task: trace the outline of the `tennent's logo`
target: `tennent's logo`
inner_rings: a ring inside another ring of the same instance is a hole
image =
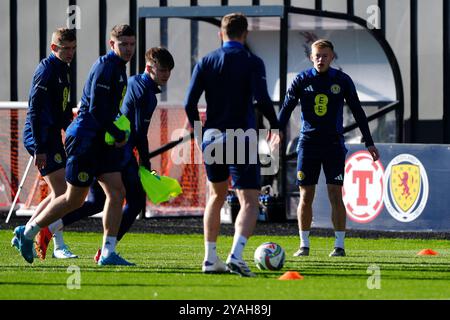
[[[384,169],[380,161],[374,162],[369,152],[365,151],[359,151],[354,153],[347,159],[345,169],[345,176],[343,189],[343,199],[346,209],[348,217],[352,220],[359,223],[367,223],[375,219],[379,214],[383,207],[384,173]]]
[[[389,164],[386,170],[385,175],[386,188],[384,194],[384,200],[386,208],[393,218],[401,222],[410,222],[416,219],[422,212],[426,205],[429,191],[429,187],[427,175],[424,167],[418,159],[412,155],[408,154],[401,154],[394,158]]]

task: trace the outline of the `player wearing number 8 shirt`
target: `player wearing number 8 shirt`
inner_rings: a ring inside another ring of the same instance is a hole
[[[329,40],[321,39],[313,43],[311,47],[311,57],[314,67],[298,74],[293,81],[288,90],[283,104],[278,116],[281,129],[286,126],[292,113],[300,99],[301,105],[301,129],[297,149],[298,153],[297,166],[297,184],[300,190],[300,199],[297,212],[300,240],[300,248],[293,256],[309,256],[309,236],[312,219],[312,207],[315,191],[322,165],[325,174],[329,198],[332,210],[332,220],[335,232],[335,244],[330,256],[345,256],[344,243],[346,220],[346,212],[342,199],[342,187],[344,178],[345,158],[347,151],[344,143],[343,130],[343,112],[344,100],[346,101],[362,133],[366,146],[374,161],[378,160],[379,154],[371,136],[366,116],[361,106],[354,84],[350,76],[339,70],[329,67],[334,58],[334,46]]]

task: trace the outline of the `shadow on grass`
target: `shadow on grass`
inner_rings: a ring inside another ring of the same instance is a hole
[[[158,284],[126,283],[117,282],[113,283],[88,283],[84,282],[80,285],[83,287],[168,287],[185,286],[185,284],[176,284],[178,283],[170,284]],[[8,285],[31,286],[66,286],[66,283],[37,282],[32,283],[28,282],[0,282],[0,286],[3,285]],[[208,284],[208,286],[213,287],[234,287],[233,285],[223,284]],[[189,284],[190,287],[203,287],[206,285],[198,283],[200,284]]]

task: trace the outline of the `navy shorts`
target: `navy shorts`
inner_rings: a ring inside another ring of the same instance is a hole
[[[209,181],[215,183],[226,181],[231,175],[232,183],[232,188],[237,189],[260,189],[261,183],[261,176],[260,165],[257,153],[257,142],[252,142],[246,139],[244,143],[235,143],[231,146],[235,152],[232,153],[228,152],[229,157],[227,157],[227,146],[225,134],[222,134],[222,138],[216,139],[212,139],[205,134],[202,144],[202,149],[206,172]],[[249,145],[255,143],[254,147]]]
[[[326,179],[326,183],[334,185],[343,185],[345,169],[345,161],[347,150],[341,143],[335,143],[337,144],[323,145],[299,145],[297,161],[297,186],[317,185],[320,174],[322,165]]]
[[[86,187],[90,186],[94,178],[106,173],[116,172],[120,172],[124,165],[124,148],[116,148],[112,146],[108,146],[101,137],[80,137],[67,135],[65,145],[67,154],[66,177],[66,181],[75,186],[82,187]]]
[[[44,168],[38,169],[41,175],[41,176],[45,176],[58,170],[62,168],[65,168],[67,159],[63,144],[61,134],[56,135],[49,139],[48,144],[47,152],[45,153],[47,157],[46,161],[46,165]],[[31,156],[35,155],[35,145],[25,145],[26,149]]]

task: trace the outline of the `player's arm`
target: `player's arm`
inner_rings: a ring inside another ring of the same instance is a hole
[[[204,90],[204,85],[201,73],[201,68],[200,64],[197,64],[194,69],[188,89],[185,100],[184,104],[187,117],[192,128],[194,128],[195,121],[200,121],[200,117],[197,104]]]
[[[344,97],[359,127],[364,139],[366,146],[374,161],[379,160],[379,152],[375,146],[371,135],[366,116],[362,107],[355,87],[353,82],[350,77],[347,77],[346,84],[346,89],[344,93]]]
[[[149,157],[148,131],[152,115],[154,110],[156,106],[156,99],[150,103],[153,105],[145,105],[149,103],[145,100],[143,96],[137,102],[135,111],[135,131],[136,147],[138,151],[139,155],[139,164],[143,166],[149,170],[151,170],[151,165]]]
[[[30,117],[30,123],[35,145],[35,154],[42,154],[46,153],[47,149],[46,141],[42,141],[43,135],[43,130],[46,130],[43,119],[45,115],[46,106],[48,106],[51,102],[49,91],[50,89],[50,81],[51,71],[39,66],[35,73],[33,80],[32,87],[30,91],[29,104],[29,108],[28,112]]]
[[[289,121],[291,115],[293,111],[297,105],[300,98],[299,94],[302,80],[300,75],[297,75],[291,84],[286,93],[284,101],[278,115],[279,124],[281,129],[284,129]]]
[[[279,125],[275,110],[271,99],[268,93],[267,88],[266,75],[264,63],[258,57],[255,61],[255,69],[252,75],[252,88],[253,93],[254,105],[268,120],[270,124],[271,129],[278,129]]]
[[[91,103],[89,111],[97,122],[104,130],[112,135],[115,139],[116,143],[119,143],[125,140],[126,136],[125,131],[120,130],[114,123],[116,117],[118,113],[118,101],[114,101],[113,96],[113,90],[115,90],[114,81],[117,81],[117,77],[105,64],[99,66],[96,71],[91,86]]]
[[[198,109],[198,102],[203,92],[205,87],[201,71],[201,64],[198,62],[194,69],[188,89],[184,104],[187,117],[193,131],[195,127],[194,125],[196,121],[200,121],[200,117]],[[195,136],[199,133],[194,131],[194,138],[197,144],[197,146],[201,151],[201,141],[202,137]]]
[[[48,134],[44,134],[44,131],[49,129],[44,124],[48,122],[44,120],[46,110],[48,110],[47,106],[51,105],[51,96],[49,92],[51,89],[51,70],[40,65],[36,71],[33,80],[32,89],[31,87],[29,102],[29,107],[30,123],[34,141],[35,150],[34,163],[39,169],[45,167],[47,158],[46,153],[48,150],[47,140]]]

